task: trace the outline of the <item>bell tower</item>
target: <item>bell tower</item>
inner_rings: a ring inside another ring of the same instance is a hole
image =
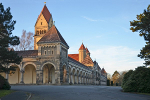
[[[35,27],[34,42],[34,50],[38,50],[38,46],[37,43],[45,34],[53,25],[53,20],[52,16],[47,7],[46,4],[45,4],[40,14],[37,19],[36,24],[35,22]]]

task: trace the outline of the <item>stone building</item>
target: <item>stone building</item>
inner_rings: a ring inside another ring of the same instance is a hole
[[[55,84],[59,85],[64,84],[89,84],[106,85],[107,79],[107,74],[105,70],[100,68],[100,67],[97,62],[92,60],[90,56],[90,53],[87,47],[86,49],[83,43],[82,43],[79,49],[79,53],[77,54],[68,54],[68,52],[69,46],[56,27],[53,23],[53,19],[51,14],[45,4],[40,14],[37,19],[35,25],[34,46],[34,50],[16,51],[18,55],[23,57],[22,61],[19,65],[15,64],[11,64],[7,67],[14,66],[18,67],[17,68],[14,74],[10,74],[0,73],[6,78],[8,78],[9,83],[12,84],[21,84],[19,83],[26,84]]]

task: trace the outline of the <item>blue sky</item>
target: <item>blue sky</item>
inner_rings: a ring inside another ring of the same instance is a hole
[[[10,7],[12,15],[14,20],[16,20],[15,30],[13,31],[13,35],[21,36],[23,29],[34,33],[34,26],[37,19],[44,5],[44,2],[46,1],[46,4],[52,16],[56,26],[70,47],[69,53],[78,53],[78,50],[83,40],[84,45],[87,46],[91,54],[92,59],[97,61],[101,68],[105,68],[108,73],[113,74],[114,70],[122,71],[131,69],[135,69],[138,66],[143,65],[144,60],[137,57],[137,55],[142,47],[144,47],[145,43],[143,37],[140,37],[138,32],[133,33],[130,29],[130,21],[136,20],[136,15],[142,13],[144,9],[146,9],[150,3],[150,0],[24,0],[25,1],[19,0],[1,0],[1,1],[5,8]]]

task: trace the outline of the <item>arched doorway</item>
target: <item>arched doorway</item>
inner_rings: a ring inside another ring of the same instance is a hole
[[[31,64],[27,64],[24,69],[24,83],[27,84],[36,84],[36,71],[35,66]]]
[[[63,67],[63,83],[67,82],[66,81],[66,74],[67,72],[65,64]]]
[[[10,73],[8,77],[8,80],[10,84],[19,84],[20,82],[20,68],[16,65],[11,66],[9,67],[16,67],[15,70],[16,71],[10,71]]]
[[[51,64],[45,64],[43,67],[43,83],[46,84],[51,84],[49,83],[54,84],[55,84],[55,69],[53,65]]]

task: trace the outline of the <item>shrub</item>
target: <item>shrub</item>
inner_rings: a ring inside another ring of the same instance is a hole
[[[118,86],[118,83],[116,83],[116,86]]]
[[[10,90],[11,87],[8,82],[4,77],[0,75],[0,89],[9,90]]]
[[[130,71],[127,73],[125,75],[123,79],[122,87],[124,91],[129,92],[137,92],[146,93],[150,93],[150,84],[149,86],[150,82],[150,69],[148,68],[143,67],[139,67],[134,70],[136,71]]]
[[[107,86],[110,86],[110,81],[111,80],[107,79]]]
[[[111,81],[111,86],[113,86],[113,81]]]

